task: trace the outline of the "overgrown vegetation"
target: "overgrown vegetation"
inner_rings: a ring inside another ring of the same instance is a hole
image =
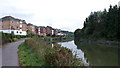
[[[17,41],[17,39],[29,37],[32,37],[34,35],[15,35],[7,33],[0,32],[2,39],[2,44],[8,43],[11,42]]]
[[[22,43],[19,47],[18,56],[19,54],[19,62],[21,66],[40,66],[41,65],[41,61],[40,63],[39,60],[37,57],[35,51],[34,53],[31,49],[30,50],[28,46],[25,46],[25,43]]]
[[[104,11],[92,12],[89,16],[84,22],[84,27],[82,29],[78,29],[74,32],[75,38],[76,39],[80,39],[78,40],[83,39],[85,39],[90,40],[88,39],[93,40],[109,40],[113,41],[114,40],[119,40],[120,42],[120,28],[119,30],[120,24],[120,6],[119,8],[116,4],[115,6],[112,7],[111,5],[107,12],[106,8]]]
[[[19,55],[20,65],[23,66],[84,66],[84,64],[82,64],[80,59],[76,58],[76,56],[74,56],[70,50],[64,47],[59,46],[61,45],[56,44],[52,45],[50,42],[46,42],[42,40],[41,40],[38,38],[31,38],[33,39],[29,39],[25,40],[25,43],[20,45],[19,50]],[[30,56],[30,54],[33,54],[33,56]],[[35,62],[34,60],[30,60],[33,59],[34,59],[35,59]],[[37,62],[36,59],[39,60]],[[28,57],[29,59],[25,58]],[[36,64],[31,64],[34,63]],[[24,63],[23,61],[24,59]]]

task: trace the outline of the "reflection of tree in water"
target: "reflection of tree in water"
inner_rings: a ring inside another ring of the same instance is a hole
[[[101,46],[89,44],[76,41],[73,42],[77,45],[77,48],[82,50],[84,53],[85,54],[84,57],[87,58],[86,61],[89,62],[90,66],[114,66],[118,64],[118,55],[117,51],[118,53],[117,48],[114,48],[105,46]]]

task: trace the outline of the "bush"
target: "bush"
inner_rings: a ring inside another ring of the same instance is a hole
[[[17,38],[12,38],[13,43],[14,42],[17,41]]]
[[[83,66],[83,65],[80,61],[80,59],[79,59],[74,56],[73,55],[71,50],[67,48],[63,47],[59,46],[61,45],[56,45],[49,51],[47,51],[47,54],[45,56],[46,62],[49,63],[50,67],[51,65],[58,66]]]
[[[17,35],[16,38],[20,39],[22,37],[19,35]]]
[[[77,57],[73,55],[72,52],[71,50],[70,52],[70,49],[63,47],[59,46],[61,45],[55,44],[54,44],[53,48],[51,44],[49,43],[51,42],[43,42],[38,38],[35,37],[35,38],[25,40],[25,42],[24,46],[25,46],[29,48],[23,49],[24,53],[25,52],[27,51],[24,51],[25,50],[30,49],[28,50],[32,50],[33,51],[28,54],[36,53],[37,54],[33,57],[29,56],[31,55],[23,54],[27,57],[31,57],[32,59],[36,57],[38,57],[36,58],[40,61],[34,61],[30,59],[24,59],[26,58],[22,59],[22,57],[20,60],[24,60],[24,63],[21,61],[19,62],[22,63],[23,66],[25,64],[26,65],[30,66],[30,61],[31,62],[33,63],[40,62],[40,66],[44,66],[42,65],[49,66],[83,66],[83,65],[80,60],[81,59],[75,58]],[[34,66],[36,64],[33,64],[33,65]],[[25,62],[29,62],[29,63],[27,63]],[[35,58],[34,60],[36,60]]]
[[[2,39],[2,45],[7,43],[12,42],[12,39],[8,38],[9,39]]]

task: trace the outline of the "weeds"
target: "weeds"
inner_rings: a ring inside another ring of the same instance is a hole
[[[83,66],[83,65],[80,60],[81,59],[76,58],[72,53],[70,49],[63,47],[59,46],[61,45],[55,44],[54,45],[52,48],[52,44],[48,42],[39,41],[41,40],[38,38],[31,38],[33,39],[29,39],[25,40],[25,43],[21,44],[19,48],[19,52],[20,62],[21,66]]]

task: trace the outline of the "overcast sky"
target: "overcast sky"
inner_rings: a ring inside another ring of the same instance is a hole
[[[0,18],[4,17],[5,16],[10,16],[8,15],[21,19],[26,20],[27,23],[31,23],[35,25],[42,26],[46,26],[48,25],[54,27],[52,28],[57,28],[65,30],[72,31],[76,30],[77,28],[81,28],[83,27],[83,23],[86,17],[88,17],[90,13],[95,11],[104,10],[105,8],[108,9],[111,3],[112,6],[113,5],[119,4],[118,3],[119,0],[0,0]]]

